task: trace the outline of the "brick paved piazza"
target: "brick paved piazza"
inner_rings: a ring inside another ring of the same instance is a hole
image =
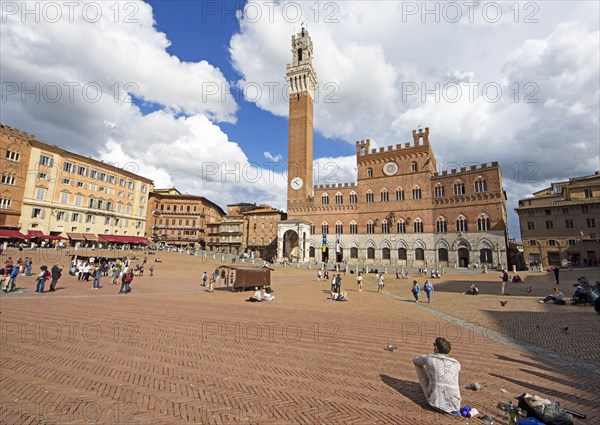
[[[511,296],[498,297],[498,273],[444,275],[445,282],[435,281],[436,290],[432,304],[408,302],[410,280],[397,280],[389,273],[384,295],[376,292],[373,276],[368,276],[363,292],[357,293],[353,275],[344,276],[342,285],[351,301],[343,303],[327,301],[329,283],[316,281],[315,271],[277,268],[272,277],[276,300],[271,303],[246,303],[251,292],[237,293],[221,290],[208,294],[199,284],[202,271],[211,271],[217,263],[192,256],[163,252],[155,275],[136,278],[130,295],[117,295],[118,289],[104,277],[101,290],[92,290],[92,282],[82,283],[69,276],[63,277],[56,293],[34,294],[34,278],[18,277],[20,293],[0,295],[1,328],[0,419],[5,424],[44,423],[136,423],[140,424],[207,423],[332,424],[336,423],[435,424],[468,423],[427,409],[410,359],[430,351],[433,339],[440,334],[453,341],[452,355],[462,363],[461,384],[464,405],[476,406],[481,413],[492,415],[498,424],[506,423],[506,418],[495,406],[526,391],[559,400],[563,406],[588,415],[575,423],[600,424],[598,394],[600,390],[599,317],[590,307],[542,305],[536,301],[551,290],[553,280],[542,274],[528,275],[525,283],[510,287]],[[472,280],[479,281],[482,295],[475,297],[461,295]],[[568,297],[572,292],[570,284],[579,272],[563,272],[563,286]],[[463,388],[473,381],[485,382],[488,387],[476,393]],[[399,347],[394,353],[383,350],[388,342]],[[500,299],[510,301],[504,308],[499,303]],[[38,254],[37,269],[44,260]]]

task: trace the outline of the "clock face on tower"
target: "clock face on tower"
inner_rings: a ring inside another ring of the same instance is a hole
[[[396,162],[389,162],[384,165],[383,169],[383,173],[388,176],[392,176],[396,174],[397,173],[399,168]]]
[[[291,178],[293,179],[290,181],[290,185],[293,190],[297,190],[301,189],[303,185],[303,181],[302,178],[298,177]]]

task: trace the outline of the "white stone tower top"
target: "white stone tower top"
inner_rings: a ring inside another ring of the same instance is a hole
[[[313,45],[308,31],[303,28],[298,34],[292,36],[292,64],[287,64],[286,81],[288,82],[290,95],[303,92],[307,92],[313,100],[315,91],[317,86],[317,76],[312,65]]]

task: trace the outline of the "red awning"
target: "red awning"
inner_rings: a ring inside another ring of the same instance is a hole
[[[146,245],[149,243],[148,239],[144,237],[135,236],[131,236],[129,237],[130,241],[129,243],[138,244],[142,244]]]
[[[100,240],[111,243],[123,243],[121,235],[110,235],[106,234],[108,235],[98,235]]]
[[[41,231],[37,230],[29,230],[28,233],[28,239],[32,239],[36,238],[41,239],[50,239],[50,236],[46,235]]]
[[[16,230],[0,229],[0,239],[24,239],[27,237],[20,232]]]
[[[46,236],[45,240],[46,239],[51,240],[66,240],[69,238],[66,238],[60,235],[49,235],[51,236]]]
[[[148,244],[147,238],[143,237],[136,236],[120,235],[99,235],[99,238],[103,241],[111,243],[134,244]]]

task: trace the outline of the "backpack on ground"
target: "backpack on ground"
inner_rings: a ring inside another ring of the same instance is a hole
[[[518,397],[518,407],[526,411],[528,416],[529,417],[533,417],[541,421],[547,425],[573,425],[572,416],[561,407],[558,401],[551,401],[535,395],[525,393]]]

